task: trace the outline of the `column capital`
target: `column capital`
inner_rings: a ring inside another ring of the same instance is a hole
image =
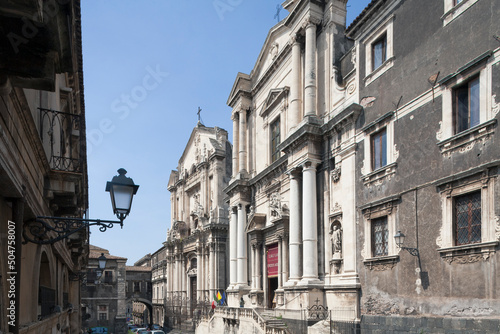
[[[308,16],[307,16],[302,24],[302,28],[306,29],[309,28],[314,27],[317,25],[321,23],[321,19],[310,15]]]
[[[303,40],[303,36],[297,32],[293,33],[290,36],[289,44],[293,46],[296,45],[300,45]]]
[[[301,169],[298,167],[294,167],[286,171],[286,174],[290,176],[288,177],[291,179],[296,179],[300,177],[301,175]]]
[[[308,159],[300,165],[303,169],[303,171],[307,170],[316,169],[316,168],[321,162],[317,160]]]

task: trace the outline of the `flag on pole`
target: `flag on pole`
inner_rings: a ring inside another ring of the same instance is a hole
[[[219,302],[222,298],[221,294],[219,293],[221,292],[217,292],[217,299]]]
[[[215,301],[213,301],[211,306],[212,310],[216,308]]]
[[[226,297],[225,292],[223,292],[222,297],[220,303],[222,305],[224,305]]]

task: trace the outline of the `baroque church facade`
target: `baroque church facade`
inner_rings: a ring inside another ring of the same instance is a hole
[[[428,0],[422,1],[372,0],[349,27],[345,27],[347,0],[287,0],[282,5],[290,14],[270,30],[251,74],[238,73],[227,103],[232,108],[233,132],[233,173],[226,191],[230,207],[228,308],[217,308],[213,319],[199,326],[205,330],[235,329],[242,333],[251,328],[267,331],[272,325],[253,313],[239,312],[236,308],[273,309],[293,328],[294,311],[303,310],[309,321],[313,309],[319,305],[328,308],[329,320],[353,320],[366,334],[377,329],[398,330],[404,317],[405,330],[444,330],[455,327],[465,334],[486,325],[492,333],[499,329],[499,304],[497,267],[500,238],[500,187],[498,179],[500,156],[498,131],[500,79],[500,29],[495,20],[500,12],[500,4],[491,0]]]
[[[200,304],[209,305],[215,293],[224,291],[228,283],[228,239],[228,207],[224,200],[223,189],[227,186],[231,172],[231,164],[232,148],[226,131],[217,127],[206,127],[199,122],[192,133],[176,169],[171,172],[168,187],[171,194],[171,227],[167,233],[167,237],[162,247],[152,254],[153,312],[154,323],[173,325],[182,317],[192,317],[194,309]],[[179,312],[181,308],[185,309],[188,313]]]
[[[500,79],[500,27],[496,21],[500,14],[500,6],[496,0],[373,0],[347,28],[346,23],[347,0],[286,0],[282,5],[290,14],[270,30],[250,74],[238,73],[227,102],[232,109],[233,141],[231,171],[224,188],[225,217],[229,217],[226,286],[205,284],[192,279],[196,262],[196,275],[203,269],[211,279],[211,265],[199,267],[210,251],[186,245],[197,239],[200,217],[196,210],[207,213],[207,191],[197,192],[188,179],[200,172],[196,169],[184,170],[189,164],[181,164],[168,185],[172,195],[172,228],[163,249],[166,255],[162,277],[172,294],[212,296],[212,287],[225,289],[228,307],[216,307],[212,315],[198,322],[197,332],[304,332],[313,322],[320,333],[344,321],[365,333],[386,331],[443,332],[451,328],[461,334],[483,329],[494,334],[500,327],[500,305],[498,268],[500,237],[500,186],[498,178],[500,165],[500,141],[498,134]],[[332,322],[329,326],[318,322],[318,308]],[[176,258],[182,248],[191,250]],[[264,313],[275,315],[271,322]]]

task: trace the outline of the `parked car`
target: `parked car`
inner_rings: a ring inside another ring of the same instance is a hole
[[[131,334],[139,334],[139,331],[147,331],[147,328],[135,328],[131,330],[129,330]]]
[[[150,334],[151,332],[150,330],[146,329],[141,329],[136,333],[139,334]]]
[[[165,332],[161,330],[151,330],[151,331],[147,333],[149,334],[165,334]]]
[[[153,324],[152,327],[153,330],[160,330],[163,328],[158,324]]]

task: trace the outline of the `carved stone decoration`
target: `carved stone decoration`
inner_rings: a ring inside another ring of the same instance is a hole
[[[396,161],[398,159],[399,155],[399,150],[397,150],[397,144],[394,144],[394,161]]]
[[[455,256],[445,256],[444,259],[448,264],[456,263],[459,264],[466,264],[478,262],[482,261],[486,261],[490,258],[490,253],[488,252],[484,252],[486,253],[478,254],[457,255]]]
[[[271,47],[269,52],[273,60],[275,60],[277,57],[278,56],[279,44],[275,42],[276,43],[273,43]]]
[[[338,164],[335,169],[334,168],[331,172],[331,177],[333,182],[335,183],[339,181],[340,180],[341,172],[341,166],[342,165]]]
[[[495,225],[495,234],[496,240],[499,240],[500,242],[500,216],[495,216],[494,220],[495,222],[494,227]]]
[[[203,217],[204,207],[201,205],[200,200],[200,195],[198,194],[196,194],[192,197],[194,197],[194,208],[191,213],[191,215],[199,217]]]
[[[496,100],[496,94],[494,95],[492,95],[492,111],[494,118],[500,111],[500,103],[497,103]]]
[[[356,48],[353,48],[351,54],[351,60],[352,64],[356,65]]]
[[[439,121],[439,130],[436,134],[436,139],[439,141],[441,141],[443,137],[442,122],[443,121]]]
[[[272,218],[278,219],[282,217],[282,210],[281,197],[279,193],[280,192],[275,192],[270,195],[269,202],[269,206]]]
[[[342,262],[342,259],[333,259],[329,261],[332,269],[332,273],[336,275],[340,274]]]

